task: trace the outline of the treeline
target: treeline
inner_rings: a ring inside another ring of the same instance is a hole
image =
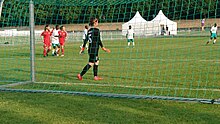
[[[91,16],[95,16],[99,18],[100,22],[125,22],[131,19],[135,14],[138,10],[142,16],[147,20],[150,20],[154,18],[161,9],[166,16],[172,20],[181,20],[209,18],[220,18],[220,1],[216,0],[34,0],[35,10],[35,19],[36,25],[49,24],[66,24],[83,23],[87,23]],[[6,0],[3,5],[0,26],[18,26],[29,25],[29,0]]]

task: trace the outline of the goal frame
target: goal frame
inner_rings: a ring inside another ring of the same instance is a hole
[[[5,0],[0,0],[0,17],[1,19],[2,9],[3,5],[4,1]]]

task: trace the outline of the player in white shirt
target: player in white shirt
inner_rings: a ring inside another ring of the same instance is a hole
[[[210,31],[211,35],[211,36],[209,40],[208,40],[206,44],[207,44],[214,38],[213,44],[217,43],[216,42],[217,36],[217,24],[215,22],[214,27],[213,25]]]
[[[59,56],[60,55],[56,53],[58,52],[60,48],[59,37],[59,32],[58,34],[60,27],[59,29],[59,25],[56,25],[55,29],[52,30],[52,45],[53,49],[52,52],[52,56],[56,56],[55,55]]]
[[[130,46],[130,42],[132,42],[133,48],[135,46],[134,39],[134,31],[131,26],[130,24],[128,31],[127,29],[126,39],[127,37],[128,47]]]
[[[85,25],[85,28],[83,34],[83,42],[81,46],[79,47],[82,48],[87,36],[88,30],[88,25]],[[86,43],[86,49],[88,49],[88,45]]]
[[[205,23],[205,19],[204,17],[201,21],[202,32],[203,30],[204,32]]]

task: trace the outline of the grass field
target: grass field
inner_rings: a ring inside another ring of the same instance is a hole
[[[126,99],[114,98],[92,97],[70,95],[64,94],[55,94],[21,93],[4,92],[0,92],[0,122],[3,124],[46,124],[102,124],[110,123],[123,124],[134,124],[138,123],[147,124],[157,123],[166,124],[176,123],[181,124],[220,124],[220,116],[219,105],[201,104],[190,102],[187,103],[183,102],[168,101],[156,100]]]
[[[218,42],[214,46],[213,44],[205,45],[207,38],[205,37],[167,37],[165,38],[150,38],[142,39],[136,38],[135,41],[136,45],[135,48],[127,48],[127,44],[126,40],[103,41],[104,45],[112,51],[110,54],[100,51],[100,56],[99,75],[105,79],[101,81],[94,81],[93,76],[92,69],[83,77],[83,81],[76,80],[76,76],[86,64],[88,60],[87,54],[79,55],[79,47],[82,42],[75,42],[70,39],[66,44],[64,57],[57,57],[49,56],[44,58],[42,54],[42,43],[36,43],[36,83],[16,86],[10,88],[23,89],[52,90],[59,91],[76,91],[85,92],[108,93],[114,93],[138,95],[157,96],[173,97],[196,98],[205,98],[210,99],[215,98],[219,98],[220,89],[219,52],[220,46]],[[21,82],[30,80],[30,49],[28,44],[29,38],[14,37],[13,39],[0,39],[3,41],[9,41],[14,43],[14,45],[0,45],[0,62],[2,63],[0,66],[0,79],[1,84],[8,84],[14,82]]]

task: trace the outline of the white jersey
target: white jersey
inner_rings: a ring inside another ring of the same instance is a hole
[[[217,25],[216,27],[212,26],[211,31],[213,33],[217,33]]]
[[[52,35],[52,43],[55,44],[59,44],[59,33],[58,32],[59,30],[54,29]]]
[[[83,36],[83,40],[86,39],[87,33],[88,33],[88,29],[84,29]]]
[[[127,32],[127,39],[134,39],[134,30],[132,29],[128,29]]]

